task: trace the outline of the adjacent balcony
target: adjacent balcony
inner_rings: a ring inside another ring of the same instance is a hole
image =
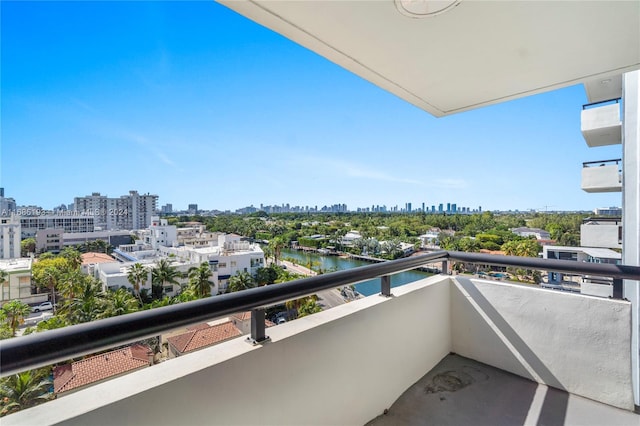
[[[175,305],[4,341],[0,351],[3,376],[144,338],[183,325],[252,308],[252,340],[239,337],[72,393],[47,403],[2,418],[3,426],[30,424],[46,425],[133,424],[139,425],[212,424],[344,425],[385,424],[638,424],[640,417],[633,413],[631,357],[631,304],[624,300],[598,298],[540,288],[536,286],[487,280],[470,275],[439,275],[391,289],[389,275],[437,261],[448,261],[597,274],[640,281],[640,268],[617,265],[598,265],[567,261],[509,257],[443,251]],[[381,293],[268,329],[265,335],[263,306],[375,277],[381,277]]]
[[[590,218],[583,221],[580,230],[580,245],[584,247],[598,247],[616,249],[622,249],[622,220],[619,218]]]
[[[582,190],[589,193],[618,192],[622,192],[622,175],[619,166],[621,159],[616,159],[612,160],[608,160],[588,162],[583,163],[582,174]]]
[[[581,114],[581,131],[586,142],[589,147],[594,147],[618,144],[621,144],[622,138],[622,130],[619,99],[584,105]]]

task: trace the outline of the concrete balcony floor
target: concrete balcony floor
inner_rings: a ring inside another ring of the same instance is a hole
[[[621,425],[640,426],[640,415],[543,385],[462,356],[450,354],[428,373],[403,393],[385,413],[368,422],[367,426],[453,425],[495,426],[502,425],[578,425],[582,426]]]

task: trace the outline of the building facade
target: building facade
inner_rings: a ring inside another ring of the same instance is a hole
[[[11,259],[20,257],[21,243],[21,224],[19,218],[14,215],[7,217],[0,217],[0,259]]]

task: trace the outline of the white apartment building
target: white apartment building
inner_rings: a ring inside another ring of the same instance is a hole
[[[31,278],[32,258],[16,258],[14,259],[6,259],[0,260],[0,269],[8,274],[8,278],[1,283],[0,300],[0,305],[12,300],[20,300],[25,303],[29,304],[40,303],[48,300],[48,293],[37,294],[33,291],[36,289],[32,286]]]
[[[95,218],[96,226],[103,230],[122,229],[145,229],[151,225],[151,219],[156,213],[158,196],[149,194],[139,194],[136,190],[131,190],[128,195],[124,195],[118,198],[111,198],[99,193],[92,193],[92,195],[74,198],[74,211],[84,215],[90,215]]]
[[[0,217],[0,259],[11,259],[20,257],[21,245],[21,226],[20,219],[14,215],[7,217]]]
[[[136,261],[122,262],[112,262],[96,263],[92,268],[93,276],[101,281],[105,290],[109,289],[115,291],[122,287],[132,289],[133,285],[128,280],[128,274],[130,269],[134,264],[139,263],[143,265],[148,271],[147,279],[140,289],[147,289],[150,293],[152,288],[151,273],[152,269],[157,265],[156,259],[145,259]],[[192,262],[186,262],[179,259],[170,259],[170,263],[177,271],[186,276],[190,268],[200,266]],[[179,285],[166,285],[163,290],[163,293],[168,296],[176,296],[181,288],[180,284],[187,284],[188,278],[181,277],[177,279]],[[217,287],[214,280],[215,272],[211,279],[212,283],[212,295],[217,294]]]
[[[243,241],[239,235],[231,234],[219,235],[218,245],[206,247],[197,248],[185,246],[181,247],[160,247],[160,252],[167,256],[174,256],[184,261],[188,261],[196,265],[199,265],[204,262],[208,262],[214,274],[215,280],[220,292],[224,293],[227,288],[229,278],[239,272],[248,272],[254,277],[258,269],[265,266],[265,262],[264,253],[259,245]]]
[[[154,250],[156,250],[161,246],[165,246],[169,247],[178,245],[177,228],[175,225],[168,225],[167,219],[162,219],[158,216],[153,216],[149,228],[139,231],[138,234],[143,242]]]
[[[132,288],[127,277],[130,267],[136,263],[141,263],[151,271],[160,259],[168,259],[175,268],[185,276],[192,267],[198,267],[205,262],[209,263],[211,269],[212,295],[226,292],[229,278],[239,272],[247,272],[254,276],[259,268],[265,266],[264,253],[259,245],[240,240],[240,236],[234,234],[228,235],[221,234],[218,240],[218,245],[200,248],[185,246],[175,247],[158,245],[157,249],[151,249],[150,245],[140,241],[133,245],[123,246],[113,252],[113,256],[122,262],[102,263],[96,265],[94,276],[102,282],[105,288],[116,289],[123,287]],[[164,289],[164,293],[169,296],[173,296],[180,290],[180,286],[176,285]],[[143,287],[151,289],[151,274]],[[188,282],[188,278],[182,278],[178,280],[182,285]]]

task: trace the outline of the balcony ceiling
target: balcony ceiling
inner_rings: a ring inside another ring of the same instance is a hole
[[[443,116],[588,81],[608,78],[640,67],[640,1],[494,1],[466,0],[438,15],[417,18],[401,13],[393,0],[317,0],[291,1],[219,0],[222,4],[304,46],[367,80],[436,116]],[[444,3],[430,0],[402,0],[427,7]]]

